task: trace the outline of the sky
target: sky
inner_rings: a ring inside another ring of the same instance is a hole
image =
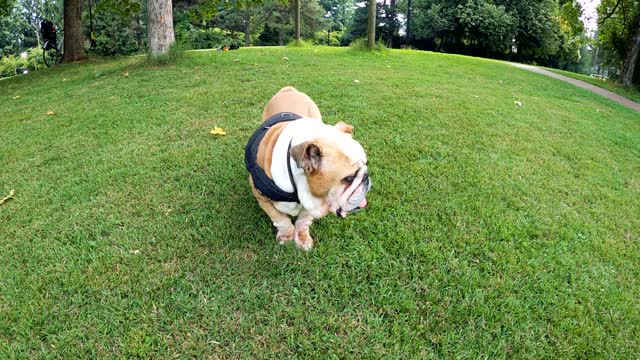
[[[583,15],[581,18],[585,24],[586,29],[588,33],[595,31],[597,27],[597,14],[596,9],[599,4],[601,0],[577,0],[582,6],[583,11]]]

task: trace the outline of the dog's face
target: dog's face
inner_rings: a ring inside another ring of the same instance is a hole
[[[329,205],[330,211],[343,218],[352,213],[367,206],[366,195],[371,187],[367,164],[367,159],[363,148],[353,137],[353,127],[341,122],[335,125],[335,131],[329,136],[325,135],[292,147],[291,155],[299,167],[304,170],[311,193],[315,197],[325,199]]]

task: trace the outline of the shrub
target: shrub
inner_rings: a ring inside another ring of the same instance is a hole
[[[16,75],[16,69],[18,65],[18,61],[15,55],[4,56],[0,61],[0,76],[2,77],[6,77]]]
[[[353,41],[349,46],[353,51],[360,52],[367,52],[376,53],[384,55],[388,54],[388,48],[381,42],[377,42],[373,49],[368,48],[368,40],[364,38],[360,38]]]
[[[30,71],[38,70],[45,67],[42,56],[42,49],[36,47],[26,50],[27,55],[26,59],[21,56],[12,55],[6,56],[0,59],[0,78],[21,74],[24,69],[28,69]]]
[[[242,46],[243,42],[234,34],[229,31],[218,28],[200,29],[196,29],[189,24],[182,23],[176,30],[176,40],[186,49],[214,49],[226,46]]]
[[[308,47],[312,47],[313,45],[314,44],[310,41],[304,40],[302,39],[298,41],[294,40],[288,43],[287,46],[288,47],[303,47],[301,48]]]
[[[339,31],[333,31],[329,33],[329,43],[328,45],[333,46],[340,46],[342,41],[343,33]],[[328,30],[317,31],[314,35],[313,42],[316,45],[327,45],[327,35]]]

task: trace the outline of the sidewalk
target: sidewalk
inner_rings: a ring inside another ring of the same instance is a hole
[[[513,66],[537,73],[545,75],[570,83],[574,85],[588,90],[610,99],[632,109],[640,112],[640,104],[620,95],[580,80],[575,79],[565,76],[534,66],[517,63],[511,63]]]

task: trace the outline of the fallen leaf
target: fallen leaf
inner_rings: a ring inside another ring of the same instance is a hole
[[[479,98],[479,96],[478,95],[474,95],[473,94],[474,98]]]
[[[499,83],[503,83],[503,80],[499,80]]]
[[[232,60],[235,62],[236,62],[240,61],[239,57],[238,59]]]
[[[49,116],[54,115],[54,112],[53,111],[49,111],[45,114]]]
[[[15,194],[15,190],[12,189],[7,196],[2,199],[0,199],[0,204],[2,204],[10,199],[13,199]]]
[[[137,250],[130,250],[129,253],[134,254],[138,254],[142,251],[135,249]]]
[[[288,61],[289,59],[289,58],[285,56],[281,58],[283,59],[282,60]]]
[[[129,74],[128,71],[124,73],[123,72],[123,76],[127,78],[129,78]]]
[[[360,81],[356,79],[355,78],[354,83],[360,83]]]
[[[67,78],[62,78],[64,79],[61,81],[65,82],[69,80]]]
[[[518,106],[522,106],[522,103],[519,101],[514,101],[514,104]]]
[[[14,100],[18,99],[22,96],[16,95],[18,96],[14,96],[13,99]]]
[[[214,129],[213,129],[209,132],[214,135],[226,135],[226,133],[223,128],[222,128],[215,126]]]

